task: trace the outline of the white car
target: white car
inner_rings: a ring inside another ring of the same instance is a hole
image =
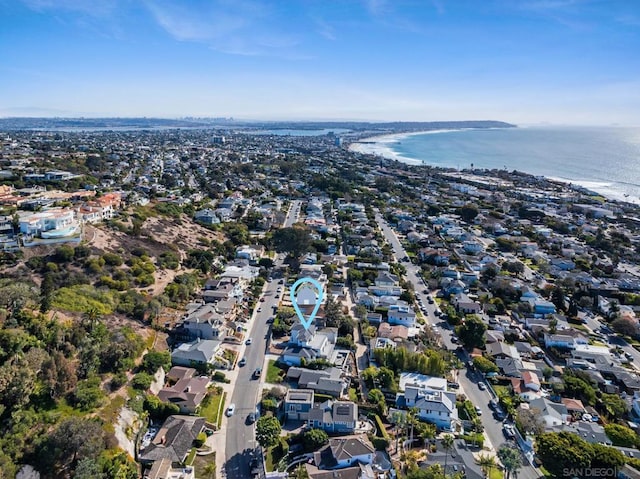
[[[252,338],[248,338],[245,342],[246,345],[251,345],[252,343]]]
[[[233,416],[233,415],[235,411],[235,403],[234,405],[233,403],[229,405],[226,411],[226,415],[229,417]]]

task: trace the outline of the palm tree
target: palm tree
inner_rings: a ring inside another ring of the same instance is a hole
[[[477,433],[481,433],[484,431],[484,427],[482,421],[480,417],[475,417],[472,421],[472,430]]]
[[[454,444],[454,436],[450,434],[446,434],[442,437],[441,442],[442,447],[445,452],[444,474],[446,478],[447,466],[449,451],[453,448]]]
[[[497,462],[496,461],[495,456],[486,455],[481,453],[478,457],[478,463],[480,466],[486,477],[490,477],[490,473],[493,468],[497,466]]]
[[[516,478],[518,472],[522,465],[521,454],[519,450],[509,446],[504,445],[499,448],[497,453],[498,457],[502,463],[505,469],[505,479],[510,479],[512,474]]]
[[[82,317],[84,324],[88,326],[90,331],[92,331],[96,325],[100,320],[102,315],[99,310],[95,307],[91,307],[85,311]]]
[[[402,455],[402,459],[404,463],[405,467],[405,472],[409,472],[413,471],[418,468],[418,463],[419,455],[417,451],[413,450],[409,450]]]
[[[399,411],[397,411],[392,414],[391,420],[394,424],[396,440],[395,449],[397,453],[398,449],[398,445],[400,434],[400,430],[404,427],[406,422],[406,418],[405,414]]]

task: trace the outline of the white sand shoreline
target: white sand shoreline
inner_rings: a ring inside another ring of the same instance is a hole
[[[351,151],[363,154],[370,154],[379,156],[411,165],[419,165],[432,166],[440,168],[447,168],[442,166],[431,165],[419,159],[404,156],[394,151],[392,145],[402,140],[414,136],[428,134],[435,134],[461,131],[478,130],[474,128],[468,128],[466,129],[458,129],[434,130],[387,134],[364,138],[350,144],[348,148]],[[548,176],[544,175],[547,179],[569,185],[573,185],[587,189],[601,195],[610,200],[634,204],[640,204],[640,198],[632,197],[615,188],[614,182],[591,180],[579,180],[557,177]],[[525,171],[523,173],[531,174]]]

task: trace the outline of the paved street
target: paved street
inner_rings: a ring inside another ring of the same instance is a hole
[[[488,406],[491,396],[488,390],[481,391],[478,387],[478,382],[482,380],[481,375],[465,369],[458,374],[458,381],[460,385],[460,392],[465,394],[473,404],[479,406],[482,412],[482,419],[486,434],[491,444],[496,450],[506,441],[502,429],[502,422],[495,420],[492,415],[492,411]],[[446,326],[446,322],[440,320],[434,314],[437,304],[428,304],[427,295],[422,291],[427,288],[418,275],[419,268],[411,262],[401,262],[407,270],[406,279],[413,283],[417,298],[421,299],[426,308],[425,318],[428,324],[437,327],[442,337],[444,346],[448,349],[455,350],[458,346],[450,341],[453,331]],[[392,246],[396,260],[400,261],[407,255],[394,231],[390,228],[382,216],[376,212],[376,219],[387,242]],[[519,479],[536,479],[541,476],[533,467],[529,466],[523,458],[523,467],[518,473]]]
[[[227,405],[233,403],[236,409],[233,416],[225,419],[226,423],[223,427],[226,433],[226,441],[225,452],[226,462],[223,477],[231,479],[245,479],[251,477],[250,470],[250,462],[258,445],[255,439],[255,424],[247,424],[247,416],[255,410],[261,396],[261,386],[266,376],[265,355],[268,347],[269,333],[268,318],[273,316],[273,306],[278,305],[281,294],[276,292],[280,285],[277,278],[266,284],[263,296],[265,302],[258,302],[259,311],[255,311],[252,319],[248,337],[252,338],[253,344],[243,347],[246,365],[238,370],[233,392],[227,401]],[[289,226],[297,221],[301,201],[293,201],[283,225]],[[263,368],[262,376],[255,380],[252,376],[257,367]],[[282,260],[275,260],[276,266],[282,266]]]

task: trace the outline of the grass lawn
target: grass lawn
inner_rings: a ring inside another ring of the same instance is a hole
[[[219,394],[214,394],[211,390],[203,401],[200,408],[200,415],[206,418],[208,422],[219,426],[219,421],[222,416],[222,412],[224,408],[224,399],[227,393]]]
[[[215,464],[215,457],[216,457],[215,453],[210,455],[204,456],[196,456],[193,464],[195,471],[195,477],[200,478],[207,479],[215,476],[210,476],[204,469],[210,464]]]
[[[185,464],[188,466],[192,465],[193,461],[196,456],[197,449],[194,447],[193,446],[190,452],[185,461]]]
[[[285,370],[276,365],[276,360],[269,360],[267,368],[266,381],[267,383],[271,383],[273,384],[282,382],[285,375]]]
[[[278,459],[273,457],[273,455],[274,449],[278,446],[267,448],[265,457],[266,469],[267,472],[272,472],[274,469],[274,462],[276,462],[276,465]]]
[[[496,468],[491,468],[489,475],[489,479],[503,479],[503,475],[502,471],[501,471]]]

